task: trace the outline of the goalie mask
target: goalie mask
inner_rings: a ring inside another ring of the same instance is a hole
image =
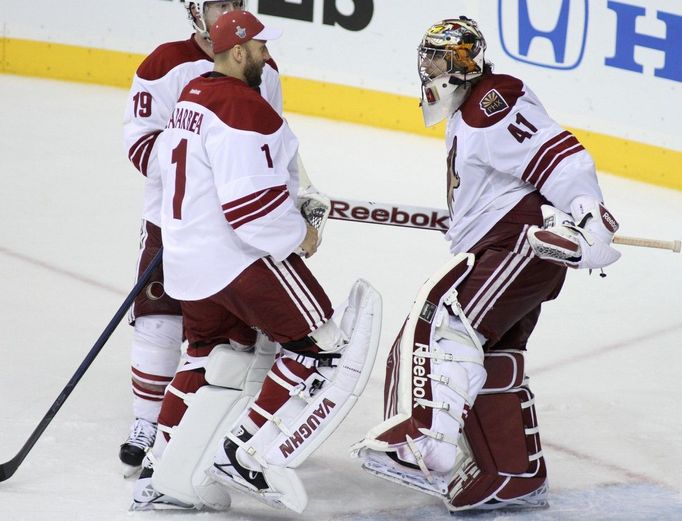
[[[181,0],[186,8],[188,18],[196,32],[206,39],[210,41],[210,24],[206,19],[206,10],[214,4],[222,8],[218,11],[218,16],[227,12],[238,10],[246,10],[246,0],[214,1],[199,1],[189,2],[185,0]]]
[[[475,22],[465,17],[444,20],[430,27],[425,34],[418,48],[418,70],[422,88],[421,106],[426,126],[432,126],[455,112],[463,102],[470,87],[470,82],[483,74],[486,43],[484,38]]]

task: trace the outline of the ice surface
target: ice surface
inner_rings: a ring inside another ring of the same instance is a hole
[[[57,396],[133,285],[141,202],[142,177],[128,164],[121,142],[121,123],[126,94],[123,90],[0,75],[0,362],[0,462],[13,457]],[[604,279],[582,272],[572,272],[558,301],[546,305],[527,356],[552,486],[549,510],[531,513],[486,513],[466,519],[613,520],[682,519],[682,388],[679,375],[682,370],[682,255],[656,250],[621,247],[623,256]],[[379,358],[366,392],[348,420],[300,470],[311,500],[303,516],[276,511],[238,494],[229,513],[128,513],[132,484],[120,476],[117,452],[131,422],[128,355],[131,329],[121,325],[14,477],[0,484],[0,521],[40,521],[199,520],[404,520],[450,519],[440,501],[370,476],[348,457],[348,447],[380,420],[384,362],[387,350],[421,282],[448,257],[446,244],[437,232],[329,221],[321,250],[309,263],[334,301],[341,301],[357,276],[371,281],[384,296],[384,321]],[[444,207],[445,149],[439,140],[292,115],[289,123],[300,138],[302,156],[316,185],[325,192],[351,198]],[[667,239],[682,238],[682,193],[604,175],[600,176],[608,206],[621,223],[621,233]]]

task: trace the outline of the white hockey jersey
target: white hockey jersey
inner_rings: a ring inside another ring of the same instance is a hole
[[[448,196],[451,224],[446,236],[454,253],[468,251],[506,214],[528,193],[537,190],[557,208],[570,214],[570,202],[578,195],[588,195],[602,201],[602,194],[598,184],[593,160],[574,136],[551,119],[534,93],[519,79],[505,75],[490,74],[485,76],[476,84],[461,107],[448,121],[446,133],[448,151],[447,172]]]
[[[193,80],[185,87],[164,131],[157,139],[158,159],[163,187],[162,216],[162,234],[164,246],[164,286],[167,293],[177,300],[196,300],[210,296],[224,288],[254,261],[268,255],[279,261],[290,255],[302,242],[306,233],[305,221],[295,206],[294,194],[298,191],[297,151],[298,141],[285,122],[257,92],[238,79],[224,76],[212,77],[208,74]]]
[[[124,146],[129,159],[138,171],[146,176],[144,195],[143,218],[160,227],[161,185],[157,164],[155,143],[159,134],[165,127],[182,90],[190,80],[213,69],[213,61],[201,48],[192,36],[187,40],[167,43],[158,47],[140,65],[133,79],[124,116]],[[262,77],[261,94],[280,115],[282,112],[282,100],[281,85],[275,62],[271,60],[265,64]]]

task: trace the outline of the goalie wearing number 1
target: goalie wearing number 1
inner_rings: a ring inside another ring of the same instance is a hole
[[[524,356],[528,339],[538,320],[542,303],[558,297],[568,268],[604,268],[621,256],[610,244],[619,224],[605,207],[592,158],[575,137],[551,119],[531,89],[516,77],[494,73],[485,58],[486,42],[475,21],[464,17],[440,21],[428,29],[418,49],[418,67],[422,88],[421,106],[427,127],[447,118],[447,199],[451,223],[446,235],[454,257],[423,285],[389,355],[386,372],[384,422],[370,430],[354,450],[366,470],[378,476],[441,498],[450,511],[505,508],[539,508],[547,506],[547,478],[533,396],[524,373]]]

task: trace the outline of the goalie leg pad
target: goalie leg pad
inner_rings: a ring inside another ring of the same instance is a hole
[[[450,473],[456,462],[458,437],[466,416],[485,380],[482,345],[486,339],[471,328],[458,303],[456,287],[467,276],[473,265],[473,254],[462,254],[453,258],[427,281],[420,291],[387,364],[387,372],[385,406],[388,419],[370,431],[362,442],[355,447],[355,452],[363,461],[363,468],[378,476],[424,492],[442,497],[446,495]]]
[[[224,434],[246,408],[260,389],[264,378],[275,357],[276,345],[259,334],[254,352],[235,351],[229,346],[219,345],[214,348],[208,358],[205,377],[208,384],[201,388],[194,394],[184,395],[187,410],[179,424],[171,430],[171,438],[161,457],[155,466],[152,483],[156,490],[187,503],[217,508],[215,503],[222,501],[227,494],[222,486],[222,494],[216,494],[211,483],[206,480],[205,469],[211,465],[212,458]]]
[[[282,506],[301,513],[308,502],[305,491],[294,469],[304,462],[335,430],[348,413],[365,387],[372,369],[378,346],[381,321],[381,296],[367,282],[360,280],[352,288],[341,326],[349,341],[339,352],[338,363],[332,366],[319,365],[304,379],[304,375],[287,373],[287,357],[277,363],[277,371],[273,368],[266,383],[282,387],[290,397],[273,415],[255,404],[250,408],[267,420],[252,436],[242,428],[242,424],[248,425],[245,414],[224,440],[223,446],[217,451],[212,474],[215,478],[233,488],[250,494],[272,506]],[[253,471],[253,479],[246,479],[244,470]],[[261,473],[264,481],[260,481],[256,473]],[[262,395],[267,390],[264,384]],[[263,403],[260,395],[257,402]]]
[[[512,508],[535,508],[547,506],[546,468],[541,448],[533,395],[523,379],[523,353],[519,351],[504,351],[486,354],[486,367],[491,377],[476,402],[466,421],[464,435],[461,439],[460,457],[445,502],[449,510]]]

